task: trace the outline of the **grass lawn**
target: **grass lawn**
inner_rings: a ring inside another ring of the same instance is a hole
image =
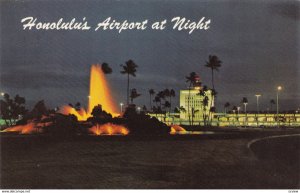
[[[283,163],[266,160],[258,160],[247,147],[247,143],[252,139],[248,137],[216,138],[208,138],[181,136],[145,140],[118,136],[109,136],[80,140],[49,141],[40,137],[32,136],[13,137],[1,136],[1,188],[56,189],[82,188],[95,189],[107,188],[111,189],[138,188],[158,188],[162,189],[187,188],[207,188],[221,189],[226,188],[235,189],[270,188],[275,189],[282,188],[291,189],[300,187],[299,165],[287,165]]]

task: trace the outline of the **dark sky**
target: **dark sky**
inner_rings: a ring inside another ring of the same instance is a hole
[[[133,59],[139,66],[136,78],[131,79],[132,87],[136,88],[143,95],[135,101],[140,105],[149,103],[148,89],[153,87],[156,91],[166,88],[173,88],[177,93],[176,102],[178,103],[178,90],[186,88],[185,76],[195,70],[200,76],[203,83],[211,87],[211,71],[204,66],[209,54],[217,55],[222,61],[222,67],[216,74],[215,85],[218,92],[217,105],[218,110],[223,110],[223,104],[227,101],[234,105],[240,105],[241,97],[247,97],[249,101],[249,109],[255,109],[256,105],[255,93],[263,94],[260,99],[261,109],[267,109],[271,98],[276,98],[276,85],[283,85],[283,90],[280,95],[280,104],[283,109],[296,109],[300,106],[299,24],[299,1],[257,1],[177,0],[143,0],[98,1],[92,0],[72,1],[68,0],[52,1],[48,0],[44,1],[5,1],[0,1],[1,9],[1,64],[0,69],[1,91],[26,97],[30,106],[38,100],[45,99],[47,105],[51,107],[78,101],[86,105],[88,92],[90,64],[108,62],[114,71],[108,78],[115,95],[117,102],[126,102],[126,76],[120,74],[120,65],[129,59]],[[74,18],[81,20],[86,17],[90,25],[94,26],[108,17],[119,20],[140,21],[147,19],[151,22],[165,19],[169,22],[166,29],[162,31],[147,30],[143,31],[124,31],[120,34],[116,31],[50,31],[22,30],[21,19],[29,16],[35,17],[39,20],[55,22],[62,17],[66,22]],[[197,21],[202,17],[211,19],[210,29],[206,31],[195,31],[190,35],[185,31],[177,31],[171,30],[170,19],[177,16],[184,17]]]

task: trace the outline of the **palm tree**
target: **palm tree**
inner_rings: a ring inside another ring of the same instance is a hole
[[[112,73],[112,69],[111,68],[108,64],[104,62],[103,64],[102,62],[101,68],[105,75],[106,74],[111,74]]]
[[[202,102],[201,101],[203,114],[204,125],[205,125],[206,113],[206,107],[208,104],[208,97],[206,96],[208,89],[208,88],[205,84],[200,90],[198,94],[203,97]]]
[[[181,113],[182,113],[186,114],[186,109],[182,106],[181,105],[178,109],[181,115]],[[181,123],[181,118],[180,120],[180,125]]]
[[[142,95],[138,93],[137,94],[137,90],[135,88],[131,90],[130,98],[131,100],[131,104],[133,104],[133,100],[138,97]]]
[[[129,60],[124,64],[126,65],[121,64],[121,66],[123,69],[123,71],[121,71],[121,74],[127,74],[127,107],[129,104],[129,89],[130,91],[129,86],[129,77],[131,74],[134,78],[136,76],[135,71],[136,73],[136,68],[138,67],[134,62],[133,60]]]
[[[170,105],[168,108],[169,108],[169,114],[171,110],[170,107],[171,109],[171,93],[169,89],[166,89],[163,91],[164,93],[165,98],[169,98],[169,101],[168,101]]]
[[[194,86],[198,78],[198,76],[195,72],[191,72],[189,76],[186,77],[186,82],[190,83],[189,84],[188,91],[189,89],[188,98],[188,111],[187,109],[188,113],[189,123],[191,126],[191,122],[190,107],[190,93],[191,87],[193,84]]]
[[[155,93],[154,89],[149,89],[150,101],[150,109],[153,110],[152,105],[152,97]]]
[[[155,101],[159,102],[159,105],[162,110],[162,100],[165,100],[165,95],[164,91],[160,91],[156,94]]]
[[[166,113],[168,108],[170,112],[170,109],[171,105],[169,101],[166,100],[164,104],[164,109],[165,107],[166,111],[164,114],[165,114],[165,118],[166,118],[166,114],[168,113]]]
[[[248,103],[248,99],[245,97],[244,96],[241,102],[245,105],[244,106],[245,120],[245,125],[246,127],[247,113],[246,108]]]
[[[228,102],[227,101],[224,105],[224,111],[225,115],[227,112],[227,108],[230,107],[230,103]]]
[[[195,114],[196,114],[200,111],[197,109],[196,111],[192,106],[192,113],[191,111],[192,115],[192,122],[191,120],[192,125],[193,125]]]
[[[219,71],[217,70],[221,67],[221,63],[222,63],[217,56],[213,55],[209,55],[209,60],[207,61],[205,66],[211,69],[212,77],[212,85],[213,89],[215,89],[214,84],[214,70]]]
[[[210,102],[209,109],[213,109],[211,108],[217,109],[213,106],[212,105],[213,99],[216,98],[217,94],[216,90],[215,89],[211,89],[211,98]],[[209,117],[208,115],[209,121],[210,124],[212,120],[212,113],[216,112],[214,111],[209,111]]]
[[[179,107],[175,107],[173,111],[175,112],[173,113],[180,113],[180,111]]]
[[[170,110],[172,107],[172,97],[175,97],[175,92],[172,88],[170,91]]]
[[[165,92],[163,91],[159,91],[157,94],[157,96],[161,99],[165,100]]]
[[[246,107],[248,103],[248,99],[245,97],[244,96],[241,102],[244,104],[244,112],[246,115]]]
[[[180,106],[179,111],[185,113],[186,113],[186,109],[182,106]]]
[[[213,106],[209,108],[211,109],[209,110],[210,114],[211,115],[214,113],[216,112],[216,107]],[[210,126],[212,126],[212,123],[213,117],[212,115],[210,119]]]
[[[161,107],[161,100],[159,96],[155,96],[154,100],[152,101],[156,103],[156,105],[157,107],[159,102]]]
[[[221,66],[222,61],[220,60],[219,59],[217,56],[213,55],[209,55],[208,61],[207,61],[205,66],[211,69],[212,79],[212,91],[215,91],[213,92],[215,93],[212,92],[212,98],[213,96],[214,93],[216,95],[216,92],[214,84],[214,70],[218,71]],[[210,103],[210,109],[212,106],[212,99]],[[209,114],[211,113],[209,110]]]
[[[170,106],[171,106],[169,101],[165,101],[164,106],[166,110],[170,108]]]
[[[206,96],[205,95],[202,101],[203,115],[204,126],[205,125],[206,125],[207,116],[206,111],[206,109],[208,105],[208,97]]]
[[[275,101],[276,100],[272,99],[270,101],[270,110],[272,114],[272,108],[274,104],[275,106]]]

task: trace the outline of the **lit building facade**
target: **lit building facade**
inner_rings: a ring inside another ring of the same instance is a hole
[[[261,114],[251,113],[244,114],[240,113],[220,113],[210,112],[210,108],[214,106],[214,98],[212,94],[212,90],[202,88],[199,76],[195,75],[195,81],[190,88],[191,89],[180,90],[180,101],[179,108],[180,106],[180,111],[176,113],[162,113],[160,114],[148,113],[150,116],[155,117],[161,121],[167,124],[192,125],[204,125],[208,123],[213,126],[232,126],[237,127],[241,126],[260,127],[272,127],[285,126],[289,127],[300,126],[300,113],[296,110],[294,114],[281,114],[283,113],[275,114],[268,114],[259,113]]]
[[[180,107],[184,109],[180,111],[180,119],[183,121],[189,121],[190,118],[193,122],[196,122],[203,121],[205,116],[208,117],[210,108],[214,106],[214,98],[213,98],[211,90],[204,92],[204,95],[200,95],[200,89],[202,89],[197,87],[190,90],[180,90]],[[208,98],[207,99],[206,106],[204,100],[206,96]]]

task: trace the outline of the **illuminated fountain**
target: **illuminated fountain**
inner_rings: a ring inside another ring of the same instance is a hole
[[[171,129],[170,134],[174,135],[175,134],[180,134],[195,135],[211,134],[215,134],[215,132],[211,131],[188,131],[186,130],[182,127],[178,125],[170,125]]]
[[[90,77],[90,88],[88,106],[87,110],[83,108],[78,110],[68,105],[62,106],[58,112],[64,115],[69,115],[71,114],[76,116],[79,121],[85,121],[92,116],[91,114],[94,107],[100,104],[103,110],[110,114],[114,117],[119,116],[119,114],[116,107],[112,96],[110,90],[108,83],[99,63],[91,66]],[[127,135],[130,131],[122,125],[118,125],[110,123],[94,126],[88,130],[95,135],[113,135],[117,134],[122,135]],[[23,125],[19,125],[10,127],[2,131],[5,132],[14,132],[22,134],[29,134],[42,132],[42,128],[45,126],[48,126],[53,123],[41,123],[34,120],[30,120],[27,124]]]
[[[178,125],[172,125],[170,126],[171,128],[170,134],[186,134],[187,132],[184,128]]]
[[[40,119],[42,120],[39,122],[35,120],[30,120],[27,124],[23,125],[18,125],[10,127],[2,131],[3,132],[15,132],[21,134],[27,134],[40,133],[44,130],[41,129],[46,126],[49,126],[53,123],[51,122],[44,122],[44,120],[48,117],[44,116]]]
[[[122,125],[118,125],[111,123],[105,123],[107,124],[99,125],[98,124],[90,128],[89,127],[89,132],[90,132],[96,135],[127,135],[129,132],[129,130],[125,127]]]
[[[3,132],[16,132],[22,134],[31,134],[36,132],[37,131],[36,126],[37,125],[33,122],[31,122],[25,125],[19,125],[7,128],[8,129],[3,130]]]
[[[20,125],[8,128],[3,132],[17,132],[22,134],[41,133],[52,133],[66,135],[64,132],[70,131],[76,134],[86,134],[86,132],[95,135],[128,135],[129,133],[133,135],[162,135],[169,134],[185,134],[186,130],[176,125],[172,125],[170,133],[170,127],[148,116],[141,114],[136,114],[129,122],[128,118],[116,118],[121,114],[119,114],[104,73],[100,65],[96,64],[91,66],[90,79],[90,87],[88,105],[87,109],[82,108],[78,110],[69,105],[62,106],[58,112],[52,115],[50,115],[44,120],[29,120],[26,125]],[[97,108],[97,112],[92,116],[93,107],[98,107],[99,104],[101,109]],[[47,123],[47,120],[51,120],[52,122]],[[78,118],[74,120],[74,116]],[[74,115],[70,117],[67,115]],[[77,127],[77,131],[75,127]]]
[[[100,65],[96,64],[97,65],[92,65],[90,75],[90,92],[88,98],[89,96],[88,106],[87,110],[86,110],[82,108],[78,111],[74,108],[68,105],[61,107],[60,111],[59,112],[66,115],[71,114],[75,115],[78,119],[79,121],[83,121],[87,120],[88,117],[91,117],[91,113],[94,107],[98,105],[99,104],[101,105],[103,110],[110,114],[114,117],[118,116],[119,114],[115,105],[115,103],[111,94],[109,86],[104,73],[103,72]]]
[[[72,114],[77,117],[79,121],[84,121],[88,118],[92,116],[91,114],[94,107],[100,104],[103,110],[110,114],[114,117],[119,116],[119,114],[116,107],[112,96],[110,90],[108,83],[100,65],[96,64],[97,65],[92,65],[91,69],[90,78],[90,89],[88,105],[87,111],[82,108],[78,111],[72,107],[68,106],[63,106],[59,112],[66,115]],[[102,125],[96,125],[88,129],[90,130],[88,131],[96,135],[127,135],[130,131],[122,125],[118,125],[110,123],[107,123]]]
[[[100,65],[92,65],[91,69],[90,84],[89,104],[88,109],[88,114],[90,114],[94,107],[100,104],[102,105],[102,109],[107,112],[115,116],[119,115],[112,96],[110,90],[108,83],[106,80],[105,75],[102,70]]]

